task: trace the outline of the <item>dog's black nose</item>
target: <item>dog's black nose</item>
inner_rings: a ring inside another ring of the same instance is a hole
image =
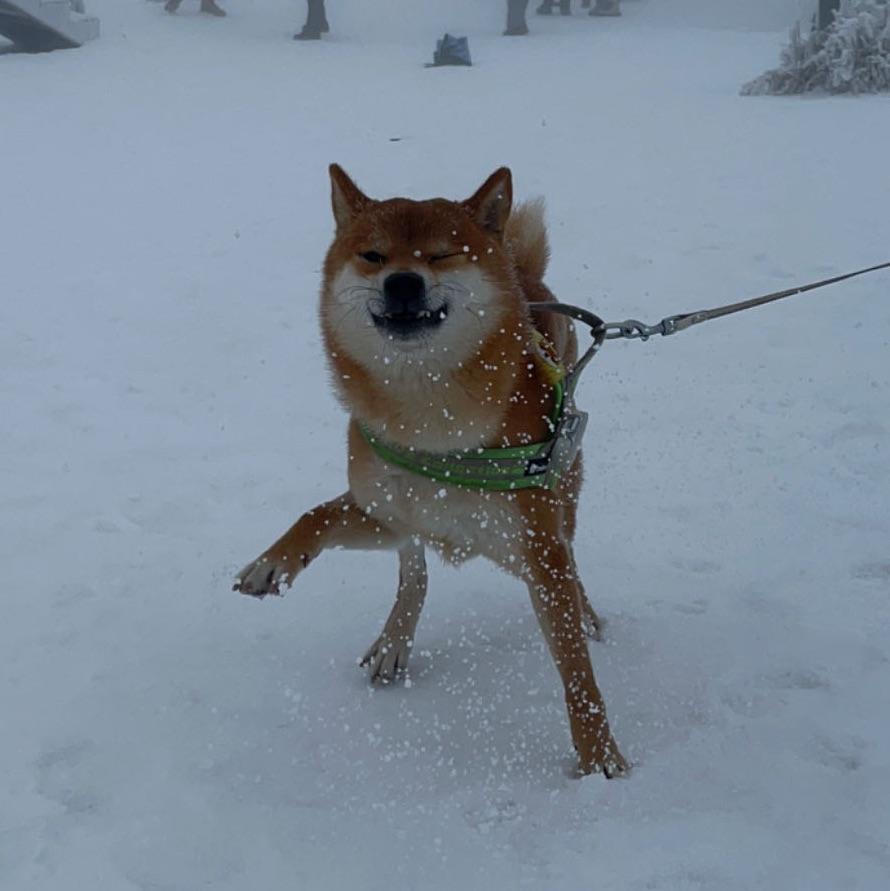
[[[422,276],[412,272],[398,272],[390,275],[384,280],[383,289],[387,312],[394,315],[416,314],[424,308],[425,298],[425,282]]]

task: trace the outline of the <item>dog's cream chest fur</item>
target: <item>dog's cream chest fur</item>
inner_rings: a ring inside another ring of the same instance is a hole
[[[472,491],[434,481],[386,463],[368,451],[361,456],[361,472],[350,475],[351,490],[359,505],[389,528],[404,531],[405,537],[418,536],[450,562],[460,563],[474,556],[486,556],[503,566],[518,572],[523,535],[527,534],[512,493]]]

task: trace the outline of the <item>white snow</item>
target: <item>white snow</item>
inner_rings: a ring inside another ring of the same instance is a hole
[[[468,196],[497,165],[512,165],[518,196],[546,195],[553,245],[552,288],[610,319],[657,319],[890,259],[886,188],[888,100],[740,98],[740,84],[776,63],[798,2],[729,3],[678,1],[625,2],[621,20],[534,18],[529,39],[502,39],[503,3],[331,0],[332,35],[319,43],[291,43],[304,10],[291,0],[227,0],[228,19],[201,18],[188,0],[176,18],[143,0],[90,0],[104,35],[88,48],[44,56],[0,55],[0,410],[0,562],[4,568],[0,653],[0,887],[3,891],[406,888],[687,889],[885,889],[890,871],[890,633],[890,277],[882,273],[646,344],[607,344],[585,376],[580,401],[592,412],[578,552],[589,595],[609,625],[592,654],[617,738],[636,767],[627,781],[569,778],[573,758],[557,679],[521,586],[480,562],[453,571],[431,562],[430,594],[415,643],[410,686],[371,690],[355,663],[378,634],[397,590],[394,554],[325,554],[284,599],[257,603],[230,592],[231,577],[306,509],[345,488],[344,417],[328,387],[315,315],[320,263],[332,231],[326,164],[336,160],[372,195]],[[437,35],[468,34],[475,68],[426,70]]]

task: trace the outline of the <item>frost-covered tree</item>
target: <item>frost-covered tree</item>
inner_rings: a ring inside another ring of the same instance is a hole
[[[790,94],[818,91],[837,93],[864,93],[890,90],[890,0],[842,0],[832,23],[822,31],[814,28],[804,37],[798,22],[792,30],[790,44],[782,51],[781,66],[762,75],[743,87],[742,94]]]
[[[826,28],[831,24],[840,5],[841,0],[819,0],[817,14],[816,12],[818,28],[822,29]]]

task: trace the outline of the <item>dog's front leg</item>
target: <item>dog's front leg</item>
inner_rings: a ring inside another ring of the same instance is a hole
[[[581,773],[603,772],[609,778],[625,772],[628,766],[612,736],[606,715],[605,704],[595,680],[582,623],[582,591],[576,578],[573,562],[567,546],[558,535],[538,537],[526,553],[527,581],[536,614],[563,683],[573,742],[578,753]]]
[[[396,600],[380,636],[369,649],[362,660],[361,665],[367,667],[370,680],[385,683],[390,682],[407,668],[416,629],[427,591],[427,572],[423,542],[413,537],[399,549],[399,583]]]
[[[290,529],[259,557],[241,570],[236,577],[234,590],[257,597],[279,593],[282,584],[290,587],[297,575],[325,549],[333,547],[367,550],[397,548],[405,537],[398,535],[362,510],[356,503],[351,493],[347,492],[336,499],[322,504],[304,514]]]

